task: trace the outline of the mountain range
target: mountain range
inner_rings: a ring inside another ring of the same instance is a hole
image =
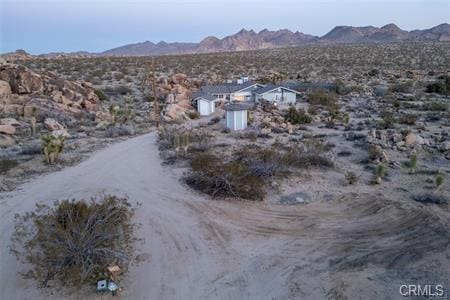
[[[235,34],[227,36],[221,39],[213,36],[206,37],[200,43],[188,43],[178,42],[168,43],[163,41],[156,43],[149,41],[138,43],[125,45],[98,53],[89,53],[84,51],[80,51],[72,53],[52,53],[40,55],[46,57],[71,56],[81,57],[92,56],[134,56],[201,53],[254,50],[298,46],[314,44],[357,43],[384,43],[417,41],[418,42],[443,42],[450,41],[450,24],[444,23],[429,29],[408,31],[400,29],[397,25],[391,23],[381,27],[367,26],[362,27],[346,26],[337,26],[322,37],[314,36],[297,31],[293,32],[287,29],[272,31],[265,29],[259,32],[243,29]]]

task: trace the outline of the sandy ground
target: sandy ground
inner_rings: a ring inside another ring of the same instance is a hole
[[[135,245],[141,262],[132,266],[124,282],[123,299],[367,299],[404,299],[398,291],[400,285],[406,283],[443,284],[448,291],[450,274],[450,216],[448,207],[426,206],[415,203],[403,203],[387,199],[385,195],[368,195],[352,194],[327,202],[316,202],[294,206],[247,202],[214,201],[189,190],[179,182],[177,171],[161,165],[153,133],[118,143],[96,153],[79,165],[43,176],[24,184],[10,194],[3,194],[0,203],[1,214],[0,223],[0,299],[70,299],[101,298],[97,296],[70,295],[65,291],[37,289],[36,283],[23,280],[16,272],[22,268],[8,250],[14,214],[32,210],[37,202],[50,203],[57,199],[87,197],[100,193],[127,195],[132,203],[142,202],[135,219],[140,225],[137,234],[142,240]]]

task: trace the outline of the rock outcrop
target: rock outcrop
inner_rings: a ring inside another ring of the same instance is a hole
[[[78,82],[70,81],[63,79],[52,73],[39,74],[22,65],[6,63],[0,64],[0,114],[4,116],[21,116],[28,117],[35,115],[38,120],[42,121],[46,118],[50,117],[62,122],[66,123],[74,121],[78,118],[89,114],[95,116],[100,113],[102,109],[100,100],[96,94],[92,85],[83,81]]]
[[[162,111],[162,116],[165,121],[188,120],[189,118],[189,114],[195,111],[195,110],[191,103],[192,93],[191,91],[194,87],[194,83],[191,82],[186,74],[178,73],[169,78],[165,77],[159,78],[158,83],[158,94],[165,98],[165,105]]]

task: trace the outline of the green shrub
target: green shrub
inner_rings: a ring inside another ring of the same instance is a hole
[[[292,124],[304,124],[311,123],[312,121],[312,117],[306,113],[303,109],[296,109],[295,107],[291,106],[288,110],[285,119],[288,121]]]
[[[310,94],[308,100],[310,104],[317,105],[321,105],[326,107],[335,106],[336,104],[336,99],[334,95],[334,94],[328,92],[322,91],[318,91]]]
[[[98,97],[101,101],[105,101],[108,100],[107,97],[103,91],[96,89],[95,88],[94,92]]]
[[[444,176],[441,174],[437,174],[435,180],[436,187],[439,189],[442,185],[444,180]]]

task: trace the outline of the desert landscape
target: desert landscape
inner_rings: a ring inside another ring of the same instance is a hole
[[[284,30],[255,32],[244,30],[222,39],[207,37],[199,43],[143,43],[127,45],[99,53],[81,52],[34,55],[21,50],[3,54],[0,59],[0,299],[403,299],[401,285],[427,284],[441,298],[447,297],[450,280],[450,24],[443,24],[424,30],[404,31],[392,23],[382,27],[338,26],[322,37]],[[282,90],[295,96],[292,102],[266,100],[265,93]],[[120,287],[114,295],[99,290],[98,281],[111,280]],[[243,129],[230,127],[230,114],[243,111]],[[220,96],[204,91],[237,86],[235,94]],[[252,101],[237,99],[236,92],[254,86]],[[213,108],[204,116],[198,101],[211,101]],[[124,271],[118,276],[107,274],[106,264]],[[112,219],[100,209],[117,209],[117,219]],[[413,299],[429,298],[424,293]],[[66,200],[86,202],[54,202]]]

